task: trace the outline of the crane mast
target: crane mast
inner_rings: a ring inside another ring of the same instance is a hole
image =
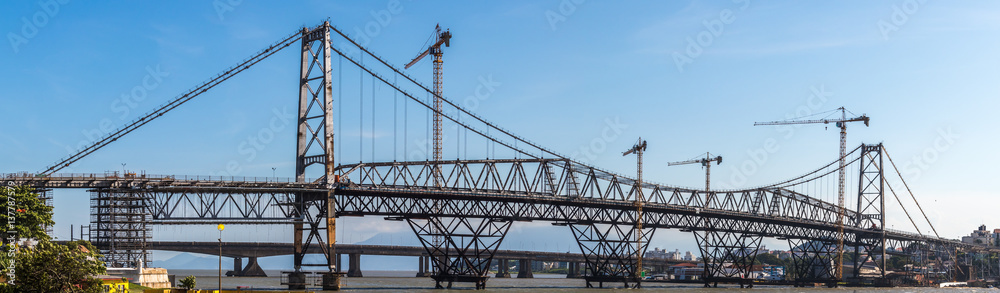
[[[435,28],[434,41],[428,48],[403,67],[408,69],[428,55],[433,55],[433,90],[434,94],[433,105],[435,112],[433,115],[433,144],[432,157],[434,161],[438,161],[442,160],[442,121],[441,114],[442,110],[443,84],[443,52],[441,46],[450,47],[450,43],[451,35],[449,30],[442,31],[438,24]],[[439,174],[435,174],[435,185],[440,186]]]
[[[425,50],[407,64],[405,65],[404,69],[408,69],[428,55],[433,55],[433,105],[434,109],[433,118],[433,136],[432,157],[435,162],[442,161],[442,120],[441,115],[442,111],[443,83],[443,52],[441,46],[450,47],[450,43],[451,35],[449,29],[442,32],[440,25],[436,25],[434,35],[434,42]],[[442,176],[440,167],[436,163],[432,170],[433,183],[435,187],[441,187],[442,183]],[[442,239],[436,226],[432,226],[431,233],[434,234],[432,241],[435,247],[439,247],[442,243]],[[433,200],[432,208],[434,212],[439,212],[441,208],[437,200]],[[438,269],[444,271],[443,267]]]
[[[635,199],[633,203],[637,211],[637,215],[634,230],[635,228],[636,244],[636,253],[637,265],[634,272],[634,276],[639,278],[642,271],[642,239],[643,235],[642,231],[643,227],[642,223],[644,199],[642,192],[642,188],[643,154],[647,146],[647,142],[639,138],[636,144],[630,149],[624,152],[623,156],[635,153],[637,157],[637,169],[636,190]]]
[[[711,153],[706,153],[706,157],[702,159],[696,159],[684,161],[673,162],[669,162],[667,166],[672,166],[689,164],[700,163],[704,168],[705,166],[706,174],[705,190],[706,192],[710,190],[710,170],[712,161],[718,163],[716,164],[721,164],[722,160],[721,156],[712,157]]]
[[[791,120],[767,122],[756,122],[753,126],[776,125],[807,124],[813,124],[820,123],[825,124],[834,123],[840,130],[839,161],[838,184],[838,213],[837,217],[838,233],[838,240],[836,268],[835,269],[837,278],[842,280],[843,276],[844,230],[844,217],[845,205],[844,201],[845,183],[845,166],[847,126],[847,122],[863,122],[865,126],[869,125],[870,118],[864,114],[858,117],[848,119],[846,115],[847,110],[843,107],[837,108],[841,113],[840,119],[797,120]]]

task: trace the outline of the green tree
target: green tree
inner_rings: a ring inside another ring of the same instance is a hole
[[[3,237],[3,242],[7,244],[10,240],[23,239],[49,240],[49,236],[45,233],[44,226],[50,226],[55,224],[52,218],[52,207],[46,206],[31,187],[15,187],[5,186],[0,188],[0,204],[6,211],[6,216],[0,218],[0,227],[4,227],[0,233]]]
[[[781,260],[776,256],[772,254],[768,253],[762,253],[757,255],[756,259],[755,264],[778,265],[784,265],[784,261]]]
[[[94,247],[88,242],[82,240],[70,242],[64,245],[57,244],[46,240],[41,240],[38,244],[32,247],[20,247],[15,255],[15,292],[101,292],[101,281],[95,278],[94,275],[105,273],[105,268],[99,259],[101,256],[93,251]]]
[[[190,290],[193,289],[196,285],[196,279],[193,275],[189,275],[181,280],[179,285],[182,289],[183,288]]]
[[[94,275],[105,273],[105,268],[95,247],[86,241],[75,241],[62,245],[51,242],[43,227],[54,224],[51,207],[46,206],[33,189],[26,187],[0,187],[0,203],[6,207],[8,217],[0,217],[3,225],[3,250],[0,254],[0,271],[5,282],[0,285],[0,292],[102,292],[101,283]],[[18,239],[30,239],[37,243],[32,246],[17,246]]]

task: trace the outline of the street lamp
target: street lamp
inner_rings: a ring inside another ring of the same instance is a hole
[[[126,171],[125,172],[126,168],[125,170],[126,163],[122,163],[123,171],[122,176],[124,176]]]
[[[219,241],[219,256],[218,277],[218,288],[220,293],[221,291],[221,274],[222,264],[221,260],[222,252],[222,243],[221,239],[222,235],[222,231],[224,230],[224,225],[220,223],[217,227],[220,232]]]
[[[275,172],[276,168],[274,167],[272,167],[272,177],[276,177],[275,174]]]

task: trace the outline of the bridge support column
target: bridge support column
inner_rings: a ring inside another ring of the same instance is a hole
[[[315,28],[303,28],[301,32],[299,101],[297,131],[296,162],[295,172],[296,182],[305,182],[307,168],[316,165],[324,168],[324,182],[327,186],[326,192],[299,192],[295,194],[294,202],[286,203],[291,209],[291,215],[298,219],[294,223],[294,271],[288,277],[289,289],[302,289],[306,284],[290,283],[297,280],[303,266],[325,267],[329,276],[323,275],[323,290],[339,290],[339,269],[336,265],[335,254],[336,230],[336,204],[333,191],[339,183],[334,180],[334,149],[333,104],[330,29],[329,22],[325,23]],[[303,263],[304,257],[312,245],[320,246],[325,259],[317,263]]]
[[[533,278],[532,265],[532,261],[528,259],[521,259],[518,263],[518,273],[517,278]]]
[[[424,256],[418,256],[418,271],[415,277],[424,277],[428,276],[425,269],[425,260]]]
[[[418,257],[419,261],[419,271],[416,277],[432,277],[433,273],[431,266],[432,261],[429,256],[424,255]]]
[[[234,257],[234,270],[226,273],[226,276],[243,277],[267,277],[266,273],[262,269],[259,265],[257,261],[257,257],[248,257],[248,262],[246,266],[243,266],[241,257]]]
[[[570,227],[584,256],[589,274],[584,277],[587,288],[593,288],[595,283],[602,288],[605,282],[614,283],[621,283],[627,288],[640,288],[640,277],[636,275],[639,264],[638,255],[644,255],[650,239],[655,232],[655,228],[644,228],[640,234],[635,225],[631,224],[582,224],[570,223]],[[635,222],[635,212],[621,211],[616,216],[623,222]]]
[[[854,257],[856,261],[853,267],[854,271],[852,282],[878,286],[887,285],[886,272],[886,262],[889,257],[886,252],[885,216],[883,191],[885,184],[882,167],[882,144],[875,145],[862,145],[860,157],[860,170],[858,184],[857,214],[855,226],[865,230],[856,234]],[[864,264],[870,261],[876,265],[873,272],[867,272],[866,276],[861,275]]]
[[[259,265],[258,261],[258,257],[254,256],[248,258],[248,262],[246,266],[241,270],[240,276],[251,277],[267,277],[267,276],[263,269]]]
[[[242,276],[243,267],[242,264],[242,258],[240,257],[234,257],[234,264],[233,271],[229,272],[227,272],[226,276]]]
[[[714,227],[731,227],[740,223],[730,220],[704,219],[709,229],[705,231],[693,231],[704,263],[704,271],[703,278],[706,287],[717,287],[719,282],[739,283],[741,288],[745,286],[753,288],[752,267],[757,255],[763,237],[758,235],[752,235],[740,233],[718,231]],[[744,229],[732,229],[736,230],[746,230]]]
[[[428,220],[407,218],[408,224],[418,237],[436,267],[440,269],[431,277],[435,280],[437,288],[445,288],[444,283],[449,289],[453,282],[474,282],[477,289],[484,289],[493,258],[497,249],[508,231],[512,223],[511,219],[483,219],[460,217],[441,217],[431,216]],[[441,237],[443,241],[434,241],[434,236]],[[443,207],[439,209],[450,208],[459,208],[455,207]]]
[[[347,273],[347,277],[363,277],[363,275],[360,266],[360,260],[361,254],[349,254],[349,270]]]
[[[581,277],[579,269],[579,263],[570,261],[568,264],[567,273],[567,278],[579,278]]]
[[[498,278],[510,278],[509,265],[509,260],[507,259],[500,259],[499,258],[497,267],[498,267],[497,273],[495,277]]]
[[[336,267],[340,270],[342,271],[343,266],[342,265],[342,259],[343,255],[341,254],[336,254],[335,261]]]
[[[788,239],[791,254],[793,262],[793,268],[792,272],[785,271],[793,274],[785,278],[793,280],[795,288],[807,284],[822,283],[827,284],[828,287],[835,286],[839,280],[836,278],[835,261],[837,256],[836,245],[837,240],[831,239],[827,242],[812,240]]]

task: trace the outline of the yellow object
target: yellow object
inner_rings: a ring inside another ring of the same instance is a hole
[[[99,278],[102,282],[102,286],[106,290],[103,292],[112,293],[129,293],[129,283],[126,279],[121,277],[107,276],[100,276]]]
[[[224,230],[224,226],[223,224],[219,224],[218,226],[218,230],[220,230],[220,231]]]

